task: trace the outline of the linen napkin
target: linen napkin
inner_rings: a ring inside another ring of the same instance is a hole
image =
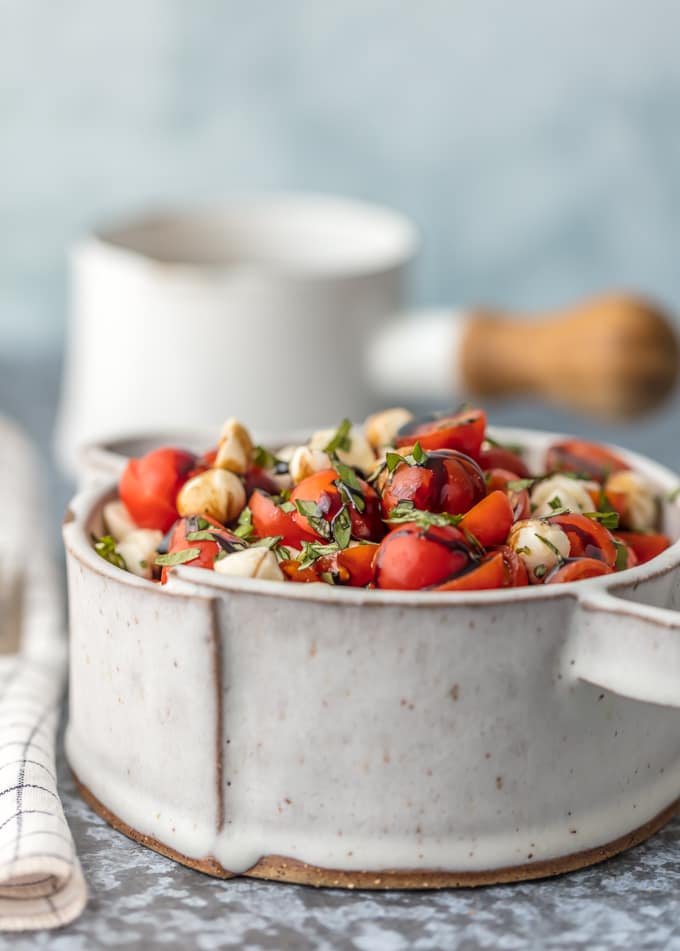
[[[53,928],[66,924],[80,914],[88,898],[85,883],[57,789],[55,761],[55,740],[66,669],[66,649],[60,592],[54,560],[49,551],[50,533],[37,455],[24,435],[7,420],[0,418],[0,930],[11,931]]]

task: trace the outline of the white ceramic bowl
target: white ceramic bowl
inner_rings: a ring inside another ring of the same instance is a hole
[[[99,558],[91,548],[89,531],[99,531],[101,505],[112,492],[90,489],[75,499],[65,525],[71,616],[71,676],[67,755],[86,798],[116,826],[151,847],[214,875],[245,874],[296,881],[381,888],[474,884],[542,876],[595,862],[646,838],[670,817],[680,797],[680,678],[680,541],[646,566],[573,584],[465,593],[367,591],[228,578],[201,569],[178,568],[165,588],[120,571]],[[677,486],[677,476],[647,459],[616,449],[665,493]],[[537,460],[555,436],[518,430],[497,430],[498,439],[524,443]],[[680,539],[680,506],[664,504],[664,529]]]

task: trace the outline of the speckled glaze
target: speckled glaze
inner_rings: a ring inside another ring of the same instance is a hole
[[[225,578],[198,569],[178,568],[164,589],[115,569],[92,552],[88,533],[98,530],[101,506],[112,490],[92,489],[76,497],[65,529],[71,612],[71,708],[66,743],[69,760],[80,781],[121,824],[192,862],[244,874],[267,856],[281,856],[319,870],[361,873],[410,872],[423,885],[425,873],[450,873],[450,881],[494,881],[587,864],[636,840],[633,833],[667,812],[680,794],[680,680],[679,541],[650,565],[572,585],[485,592],[440,594],[350,590]],[[677,476],[637,455],[623,453],[664,492],[676,487]],[[553,435],[499,429],[498,438],[522,442],[538,458]],[[665,529],[675,538],[680,537],[680,510],[675,503],[664,508]]]

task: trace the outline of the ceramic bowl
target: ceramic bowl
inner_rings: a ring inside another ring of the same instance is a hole
[[[309,883],[378,888],[468,885],[538,877],[591,864],[646,838],[672,816],[680,795],[680,671],[680,541],[646,566],[573,584],[465,593],[387,592],[229,578],[180,566],[164,588],[113,568],[92,551],[89,532],[101,530],[101,507],[115,489],[88,489],[74,500],[65,525],[71,620],[70,712],[66,740],[68,758],[85,798],[115,826],[136,839],[195,868],[217,875],[241,874]],[[677,476],[645,458],[616,449],[666,494],[677,487]],[[537,462],[554,435],[517,430],[496,430],[499,440],[523,443]],[[664,530],[680,539],[680,506],[665,502]]]

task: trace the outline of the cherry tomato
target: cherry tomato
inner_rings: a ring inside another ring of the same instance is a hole
[[[582,473],[599,482],[604,482],[607,476],[613,472],[629,469],[629,465],[608,449],[600,445],[581,440],[573,439],[554,444],[548,450],[546,457],[546,471],[564,471]]]
[[[480,466],[483,470],[500,469],[508,470],[517,473],[517,478],[527,478],[530,474],[529,470],[519,454],[503,446],[490,446],[481,450],[477,458]]]
[[[369,543],[351,547],[320,558],[312,565],[301,570],[298,561],[290,559],[282,561],[279,566],[289,580],[300,583],[311,583],[323,580],[321,576],[326,573],[331,573],[335,584],[359,587],[364,587],[373,582],[374,574],[373,562],[378,548],[377,544]]]
[[[492,550],[500,553],[503,557],[505,572],[505,581],[504,586],[509,587],[514,587],[525,586],[529,584],[528,574],[524,562],[511,547],[504,545],[494,546]]]
[[[177,519],[176,500],[179,490],[187,480],[196,462],[195,456],[191,453],[173,448],[160,448],[150,452],[138,459],[130,459],[121,477],[119,485],[119,495],[136,524],[141,528],[158,529],[166,533]]]
[[[488,494],[498,490],[505,491],[508,496],[513,512],[515,521],[529,518],[531,513],[530,495],[526,489],[508,489],[508,483],[520,481],[520,477],[514,472],[501,468],[493,468],[485,472],[485,478]]]
[[[514,514],[509,498],[504,492],[497,490],[489,494],[469,510],[463,517],[459,525],[460,530],[465,534],[469,533],[483,546],[498,545],[505,542],[514,520]]]
[[[397,447],[408,446],[419,442],[423,450],[454,449],[474,457],[478,455],[484,438],[486,423],[485,413],[479,409],[464,410],[447,416],[435,415],[409,421],[398,431],[395,442]]]
[[[382,506],[386,519],[401,500],[411,501],[416,509],[437,513],[445,512],[455,515],[465,513],[484,498],[486,491],[484,477],[478,465],[463,453],[451,450],[437,450],[429,453],[421,465],[411,465],[407,462],[399,463],[386,479],[382,491]]]
[[[300,548],[303,541],[319,541],[319,536],[315,533],[305,530],[294,520],[292,512],[286,512],[271,496],[259,490],[255,490],[251,495],[248,503],[252,514],[252,523],[256,533],[259,538],[275,536],[282,536],[281,545]]]
[[[381,543],[375,558],[375,583],[377,588],[413,590],[436,586],[457,575],[476,560],[464,535],[453,526],[421,528],[413,523],[406,523],[387,535]]]
[[[586,557],[577,557],[566,561],[562,566],[558,566],[544,578],[544,584],[552,584],[582,580],[606,574],[613,573],[613,569],[602,561],[598,559]]]
[[[199,529],[199,517],[191,516],[177,520],[171,535],[168,550],[170,554],[191,549],[198,549],[199,553],[195,558],[181,564],[197,568],[214,569],[215,557],[221,550],[230,551],[238,550],[243,547],[243,541],[225,528],[221,523],[207,516],[199,516],[211,525],[210,529]],[[215,539],[202,539],[198,540],[188,539],[187,536],[203,530],[211,531]],[[162,584],[167,583],[169,567],[165,565],[162,570],[161,579]]]
[[[610,567],[614,569],[617,553],[616,546],[612,535],[601,523],[584,515],[575,513],[568,513],[550,517],[548,521],[559,526],[567,534],[570,544],[570,556],[575,557],[583,557],[600,560]]]
[[[663,534],[647,534],[624,531],[617,531],[614,536],[627,545],[635,554],[637,558],[637,562],[641,564],[647,562],[661,553],[669,547],[671,543],[669,538]]]
[[[435,591],[476,590],[501,588],[505,586],[506,574],[504,559],[502,553],[496,552],[485,556],[477,566],[431,589]]]
[[[295,523],[302,531],[313,534],[316,539],[331,537],[330,526],[341,508],[346,505],[351,520],[351,536],[356,539],[370,541],[379,540],[385,533],[385,527],[382,521],[380,498],[373,488],[362,479],[357,477],[360,494],[363,501],[363,511],[353,504],[351,492],[340,490],[338,473],[331,468],[313,474],[300,482],[291,493],[290,501],[294,504],[307,502],[316,505],[318,516],[330,525],[327,535],[319,533],[307,516],[298,510],[292,516]]]

